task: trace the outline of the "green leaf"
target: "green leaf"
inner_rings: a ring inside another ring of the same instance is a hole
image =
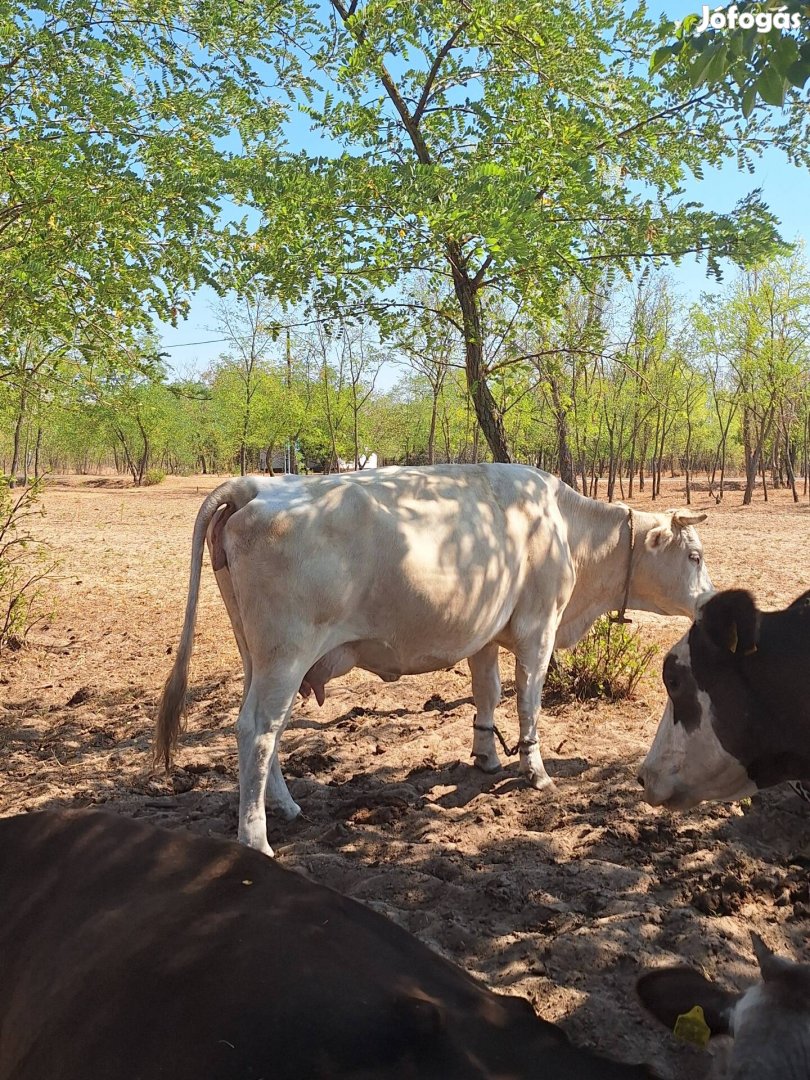
[[[786,36],[778,36],[778,31],[772,32],[777,34],[777,41],[772,52],[772,65],[782,76],[786,76],[787,71],[799,57],[799,52],[797,44],[793,38]]]
[[[676,31],[676,36],[681,39],[688,37],[691,33],[694,27],[698,25],[700,21],[700,17],[696,14],[689,14],[680,23]]]
[[[742,96],[741,105],[743,116],[747,119],[752,112],[756,102],[757,94],[757,86],[753,84],[747,87]]]
[[[704,83],[710,76],[713,68],[717,69],[717,59],[721,52],[725,55],[725,48],[718,43],[713,44],[697,57],[689,72],[689,78],[692,86],[697,87]]]
[[[655,50],[650,60],[649,71],[651,75],[656,74],[673,56],[675,49],[674,45],[668,45]]]
[[[773,67],[767,67],[756,81],[756,89],[762,99],[768,104],[780,107],[784,104],[784,100],[786,88],[786,81]]]
[[[798,60],[789,67],[785,74],[789,82],[795,87],[802,88],[810,75],[810,60]]]

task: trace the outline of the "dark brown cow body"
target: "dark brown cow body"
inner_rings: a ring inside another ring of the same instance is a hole
[[[48,812],[0,820],[0,1080],[318,1080],[322,1078],[433,1080],[486,1077],[501,1080],[626,1080],[652,1076],[645,1068],[611,1063],[570,1045],[559,1028],[538,1018],[525,1000],[495,995],[374,911],[282,868],[258,852],[230,842],[196,837],[99,812]]]

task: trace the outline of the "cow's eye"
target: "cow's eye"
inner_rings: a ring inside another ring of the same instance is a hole
[[[689,559],[693,562],[699,564],[701,561],[701,557],[700,552],[694,551],[689,554]]]

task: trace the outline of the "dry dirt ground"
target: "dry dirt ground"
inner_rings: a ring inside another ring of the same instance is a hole
[[[542,721],[542,749],[558,791],[549,798],[523,786],[513,761],[498,775],[484,776],[469,766],[473,705],[465,667],[386,685],[359,670],[330,685],[324,708],[300,701],[282,747],[283,768],[305,815],[291,826],[271,818],[269,834],[281,862],[375,907],[500,992],[527,995],[545,1018],[561,1022],[575,1040],[624,1060],[647,1060],[673,1080],[697,1080],[708,1072],[709,1055],[678,1044],[640,1012],[632,987],[641,967],[686,959],[731,985],[742,985],[755,974],[748,933],[755,928],[769,945],[795,957],[807,954],[810,925],[810,808],[784,787],[755,796],[747,806],[709,807],[680,815],[650,808],[640,801],[634,772],[653,736],[662,705],[660,655],[632,703],[551,706]],[[53,616],[32,634],[28,649],[0,657],[0,815],[51,807],[97,805],[180,829],[236,837],[237,779],[234,724],[241,687],[240,661],[210,567],[205,566],[188,721],[172,783],[149,770],[155,704],[178,640],[185,600],[191,529],[200,501],[216,482],[210,477],[169,479],[158,488],[136,490],[110,478],[58,478],[47,488],[44,530],[60,563],[53,582]],[[702,492],[695,502],[711,514],[701,531],[715,584],[749,586],[764,606],[780,606],[810,586],[810,505],[794,506],[786,492],[744,510],[738,490],[719,508]],[[684,620],[640,616],[643,634],[665,649],[685,631]],[[500,726],[514,736],[517,720],[506,656]],[[677,479],[664,494],[666,506],[683,501]]]

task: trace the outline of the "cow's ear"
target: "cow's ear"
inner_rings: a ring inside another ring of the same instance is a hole
[[[672,511],[672,527],[682,528],[699,524],[707,520],[708,514],[703,512],[697,512],[690,509],[677,509]]]
[[[799,608],[810,607],[810,590],[807,590],[793,601],[789,606],[789,609],[794,609]]]
[[[446,1016],[445,1009],[439,1001],[417,989],[399,995],[397,1002],[397,1012],[401,1022],[404,1021],[414,1034],[422,1038],[427,1038],[436,1035],[446,1029]]]
[[[730,1033],[730,1020],[733,1009],[740,996],[722,989],[698,972],[685,966],[680,966],[648,972],[637,981],[637,992],[644,1008],[674,1032],[680,1018],[690,1015],[697,1005],[702,1009],[703,1017],[711,1035],[726,1034]]]
[[[751,935],[753,950],[757,960],[763,980],[766,982],[778,979],[787,971],[797,966],[787,958],[781,957],[774,953],[755,932],[751,931]]]
[[[673,533],[669,523],[655,526],[648,531],[645,538],[645,546],[650,550],[660,550],[666,547],[673,539]]]
[[[749,655],[756,652],[758,635],[757,610],[752,595],[745,590],[728,590],[715,594],[700,610],[699,621],[701,627],[713,643],[719,648],[740,655]]]

